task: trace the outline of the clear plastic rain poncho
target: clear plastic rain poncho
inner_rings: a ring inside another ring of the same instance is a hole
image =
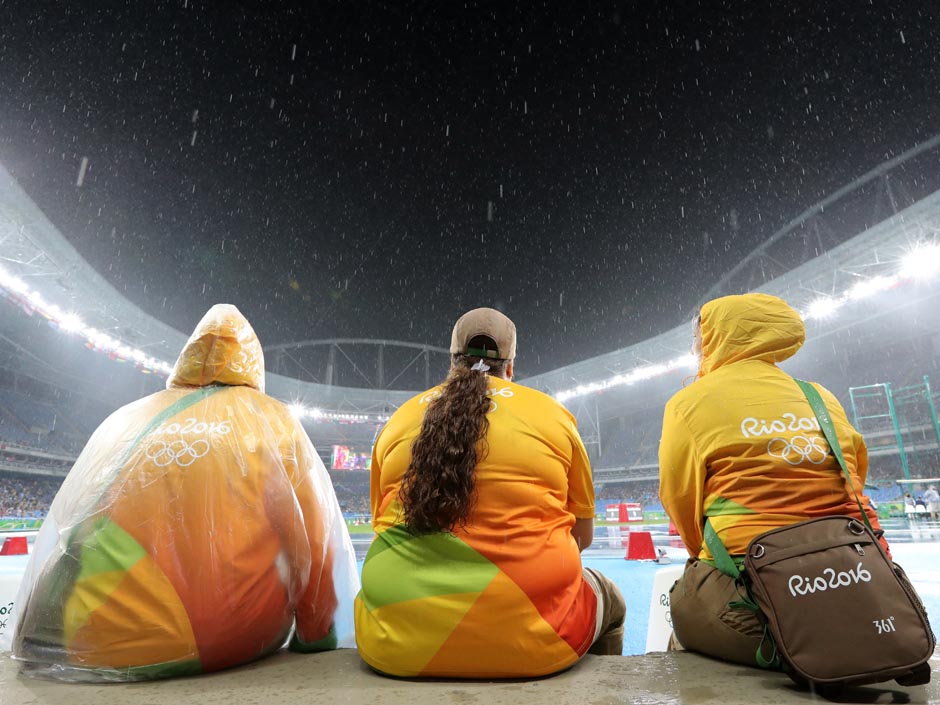
[[[352,602],[359,586],[353,549],[327,472],[302,427],[282,403],[264,395],[263,351],[250,325],[233,305],[216,305],[205,315],[180,355],[166,389],[117,410],[95,431],[58,493],[40,533],[16,602],[13,653],[34,673],[71,680],[134,680],[209,672],[254,660],[288,644],[294,650],[311,651],[354,646]]]

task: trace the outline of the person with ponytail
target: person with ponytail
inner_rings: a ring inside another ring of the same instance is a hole
[[[543,676],[565,670],[586,654],[621,654],[625,605],[617,586],[595,570],[581,568],[580,552],[592,543],[594,496],[589,462],[573,416],[552,397],[512,382],[517,333],[511,319],[488,307],[466,312],[457,322],[452,333],[450,371],[443,383],[409,400],[394,413],[375,441],[371,469],[371,506],[376,536],[363,565],[362,588],[355,605],[357,645],[364,662],[383,674],[408,677],[504,678]]]

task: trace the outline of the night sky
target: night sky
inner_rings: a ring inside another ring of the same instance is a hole
[[[805,208],[885,160],[940,131],[940,18],[917,2],[487,3],[291,3],[121,2],[0,2],[0,159],[74,246],[121,292],[152,315],[187,333],[212,302],[238,304],[266,344],[340,336],[382,338],[446,345],[454,319],[468,308],[487,304],[504,310],[519,326],[519,374],[544,371],[644,339],[689,318],[696,301],[750,250]],[[899,173],[900,190],[914,198],[936,187],[937,160]]]

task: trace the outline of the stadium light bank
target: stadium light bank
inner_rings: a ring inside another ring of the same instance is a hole
[[[80,337],[92,348],[125,361],[133,361],[141,371],[158,373],[168,376],[172,371],[172,366],[166,362],[155,358],[146,353],[84,323],[78,314],[62,310],[58,305],[46,301],[40,292],[30,288],[24,281],[0,267],[0,286],[7,291],[11,299],[26,309],[29,313],[36,312],[52,323],[62,332]]]
[[[8,293],[8,297],[31,312],[37,312],[66,334],[83,338],[88,346],[119,359],[133,361],[143,372],[154,372],[167,376],[172,372],[172,365],[148,355],[144,352],[84,323],[77,313],[62,310],[58,305],[46,301],[42,294],[28,286],[23,280],[0,267],[0,287]],[[896,274],[880,275],[861,280],[838,297],[821,297],[811,301],[800,314],[807,320],[827,320],[835,317],[844,305],[871,297],[883,291],[896,288],[910,282],[919,282],[936,278],[940,272],[940,244],[933,242],[917,245],[901,259]],[[632,385],[680,369],[696,369],[699,358],[689,353],[666,362],[636,367],[632,371],[556,393],[554,398],[563,403],[572,398],[591,394],[615,387]],[[289,405],[292,413],[299,418],[317,421],[364,422],[372,420],[386,421],[388,416],[374,417],[369,415],[327,412],[295,402]]]
[[[360,423],[372,421],[376,421],[383,422],[388,420],[389,415],[377,415],[330,412],[324,411],[318,408],[314,408],[308,407],[299,402],[293,402],[287,405],[290,413],[297,418],[302,420],[325,421],[333,421],[353,423]]]

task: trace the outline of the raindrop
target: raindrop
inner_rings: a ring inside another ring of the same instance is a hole
[[[906,44],[905,37],[903,31],[901,31],[899,32],[900,36],[900,39],[902,44]]]
[[[89,160],[87,156],[83,156],[81,160],[80,167],[77,178],[76,183],[76,187],[82,187],[86,173],[88,168]]]

